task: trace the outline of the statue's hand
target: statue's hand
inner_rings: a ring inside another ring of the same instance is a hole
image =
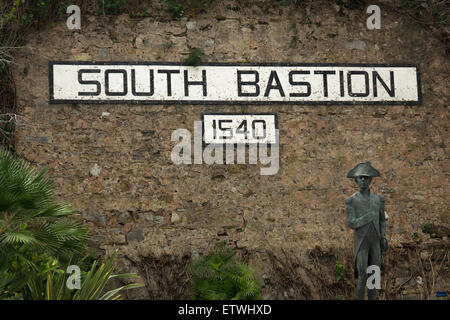
[[[381,247],[382,251],[387,251],[388,249],[388,243],[386,238],[382,238],[384,239],[381,239]]]

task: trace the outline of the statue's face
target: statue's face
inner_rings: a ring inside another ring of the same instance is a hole
[[[360,190],[366,190],[369,186],[372,179],[372,177],[366,176],[358,176],[357,178],[356,176],[356,181]]]

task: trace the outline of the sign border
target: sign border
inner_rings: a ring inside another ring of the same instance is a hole
[[[259,66],[264,67],[270,66],[295,67],[362,67],[395,67],[399,68],[406,67],[416,67],[418,100],[416,101],[312,101],[231,101],[227,100],[219,101],[189,100],[170,101],[166,100],[80,100],[54,99],[53,72],[53,65],[151,65],[182,66],[189,66],[185,63],[181,62],[153,62],[107,61],[60,61],[50,60],[48,63],[49,70],[48,74],[49,80],[49,104],[120,104],[143,105],[193,105],[197,104],[204,105],[241,105],[245,104],[256,105],[347,105],[351,106],[366,105],[422,105],[422,91],[420,75],[420,69],[418,64],[400,63],[383,63],[379,64],[373,63],[287,63],[269,62],[261,63],[205,62],[196,67],[207,66],[248,66],[255,67]]]
[[[274,117],[275,125],[275,129],[279,129],[278,116],[277,112],[243,112],[245,113],[239,112],[202,112],[201,114],[202,130],[202,148],[204,148],[208,145],[215,145],[219,146],[222,145],[226,145],[226,143],[206,143],[205,140],[205,135],[204,116],[207,115],[273,115]],[[257,145],[260,143],[240,143],[245,145],[247,149],[250,145]],[[235,149],[239,143],[231,143],[228,145],[233,145]],[[266,145],[271,146],[275,144],[269,143]],[[279,143],[279,138],[278,140],[278,145]]]

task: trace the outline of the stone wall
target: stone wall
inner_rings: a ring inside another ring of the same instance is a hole
[[[270,6],[264,1],[215,1],[207,12],[176,21],[159,9],[150,17],[133,19],[128,16],[82,16],[82,31],[69,31],[63,20],[28,36],[26,45],[17,58],[14,74],[18,95],[18,107],[25,120],[17,129],[17,149],[19,154],[39,167],[49,165],[61,199],[79,208],[78,218],[92,228],[91,246],[107,253],[114,248],[130,256],[182,252],[191,254],[202,253],[221,239],[252,254],[250,261],[264,270],[267,266],[267,250],[289,249],[301,255],[317,246],[342,250],[351,255],[352,231],[346,226],[344,199],[356,191],[356,184],[344,176],[357,162],[370,161],[383,175],[372,182],[372,191],[387,198],[387,238],[394,248],[414,240],[431,241],[422,229],[424,223],[448,227],[450,223],[448,181],[449,124],[448,103],[449,60],[441,43],[407,17],[382,9],[382,30],[366,30],[366,10],[352,10],[320,1],[308,6]],[[202,48],[207,62],[286,62],[417,63],[420,67],[424,103],[419,106],[299,106],[277,105],[247,106],[161,105],[147,106],[125,105],[48,105],[48,61],[184,61],[192,47]],[[194,120],[200,120],[201,112],[277,112],[280,131],[280,170],[274,176],[260,176],[259,165],[174,165],[170,159],[172,130],[186,128],[193,132]],[[438,241],[448,241],[445,232]]]

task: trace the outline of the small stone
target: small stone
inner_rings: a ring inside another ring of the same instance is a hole
[[[155,216],[154,218],[154,222],[160,224],[162,224],[164,221],[164,217],[162,216]]]
[[[139,242],[144,240],[145,239],[143,229],[133,229],[135,230],[131,230],[127,235],[127,240],[130,241],[137,241]]]
[[[106,118],[110,116],[110,113],[108,112],[102,112],[101,117],[102,118]]]
[[[420,256],[422,260],[427,260],[429,257],[429,253],[426,251],[422,251],[420,254]]]
[[[73,59],[79,61],[91,61],[92,59],[91,55],[87,53],[78,53],[80,54],[75,54],[73,55]]]
[[[117,220],[118,223],[123,225],[127,223],[127,222],[131,220],[131,217],[129,213],[127,212],[120,214]]]
[[[177,223],[181,221],[181,217],[177,214],[176,213],[172,213],[171,219],[171,223]]]
[[[135,38],[134,43],[135,48],[142,49],[144,47],[144,43],[145,39],[143,35],[139,35]]]
[[[186,24],[186,26],[187,30],[191,31],[195,30],[197,25],[196,21],[188,21]]]
[[[98,177],[101,171],[101,168],[96,162],[93,167],[90,171],[90,174],[95,177]]]
[[[231,173],[237,173],[241,172],[241,167],[238,165],[230,165],[227,167],[227,171]]]
[[[349,41],[345,44],[345,48],[347,49],[354,50],[365,50],[366,46],[366,44],[364,41],[358,40],[352,40],[354,41]]]
[[[200,255],[199,254],[196,250],[193,250],[191,254],[192,259],[196,259],[199,258]]]
[[[304,254],[303,253],[300,257],[300,260],[305,263],[308,264],[312,263],[311,262],[311,260],[309,256]]]
[[[25,139],[26,142],[34,142],[41,143],[43,144],[48,143],[48,137],[44,136],[26,136]]]
[[[126,240],[125,235],[121,234],[115,234],[112,236],[112,240],[114,244],[126,244]]]
[[[106,236],[102,235],[94,235],[90,237],[89,241],[93,243],[100,244],[104,244],[108,241],[107,240]]]
[[[144,212],[143,215],[146,221],[151,222],[153,222],[155,218],[155,213],[152,211],[148,212]]]
[[[93,214],[89,214],[85,215],[85,219],[92,222],[101,224],[102,225],[106,225],[106,219],[104,215],[99,213],[91,213]]]
[[[109,54],[109,49],[107,48],[100,48],[98,49],[97,60],[103,60],[108,58]]]

